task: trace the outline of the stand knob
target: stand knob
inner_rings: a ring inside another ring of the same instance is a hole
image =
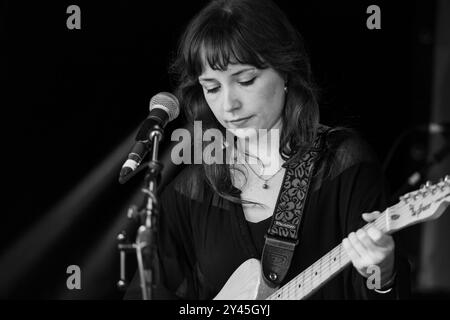
[[[131,205],[128,209],[127,213],[127,217],[130,219],[138,220],[139,218],[139,211],[137,206],[135,205]]]
[[[125,243],[127,239],[127,235],[126,231],[122,231],[117,235],[116,240],[120,243]]]
[[[119,280],[117,283],[117,288],[122,291],[126,289],[128,285],[124,280]]]

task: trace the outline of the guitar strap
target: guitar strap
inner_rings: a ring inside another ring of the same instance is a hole
[[[285,178],[281,187],[280,195],[277,201],[274,214],[271,221],[271,224],[265,236],[265,243],[262,254],[262,269],[265,280],[271,286],[278,286],[284,279],[290,266],[294,251],[299,240],[299,231],[312,174],[313,174],[315,162],[323,146],[326,134],[330,128],[322,126],[318,129],[317,136],[311,149],[299,156],[295,156],[282,165],[286,167]],[[297,157],[301,157],[300,161],[295,161]]]

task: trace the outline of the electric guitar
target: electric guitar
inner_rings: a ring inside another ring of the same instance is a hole
[[[312,294],[346,267],[351,261],[341,244],[330,251],[317,261],[282,287],[270,287],[263,278],[260,261],[256,259],[250,259],[244,262],[231,276],[214,300],[298,300],[306,298]],[[367,224],[362,228],[367,229],[372,224],[385,233],[390,234],[409,226],[426,221],[437,219],[445,210],[450,203],[450,176],[447,176],[437,184],[426,183],[421,189],[408,193],[401,197],[398,203],[388,208],[373,222]]]

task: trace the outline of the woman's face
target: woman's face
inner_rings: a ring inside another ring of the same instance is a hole
[[[199,77],[199,82],[203,88],[204,96],[210,108],[219,122],[227,129],[249,128],[258,129],[270,129],[280,123],[285,100],[285,81],[281,75],[272,68],[260,69],[250,65],[236,64],[229,64],[227,70],[223,71],[218,70],[214,70],[206,63],[203,73]]]

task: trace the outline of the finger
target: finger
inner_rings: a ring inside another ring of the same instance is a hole
[[[344,238],[346,239],[343,239],[342,244],[344,249],[355,267],[355,268],[359,269],[361,265],[360,261],[360,257],[351,244],[348,238]]]
[[[362,218],[367,222],[371,222],[377,219],[380,215],[381,214],[380,211],[373,211],[375,212],[368,213],[364,213],[362,214]]]
[[[367,259],[369,260],[370,264],[378,264],[383,258],[383,253],[381,248],[376,245],[372,239],[364,229],[359,229],[356,233],[357,238],[358,238],[365,248],[366,249]]]
[[[381,247],[390,248],[393,244],[393,240],[391,236],[385,234],[375,227],[371,226],[367,231],[368,236],[370,237],[376,246]]]
[[[355,232],[351,232],[348,237],[349,240],[351,245],[361,258],[363,261],[367,256],[367,250],[361,241],[357,237]]]

